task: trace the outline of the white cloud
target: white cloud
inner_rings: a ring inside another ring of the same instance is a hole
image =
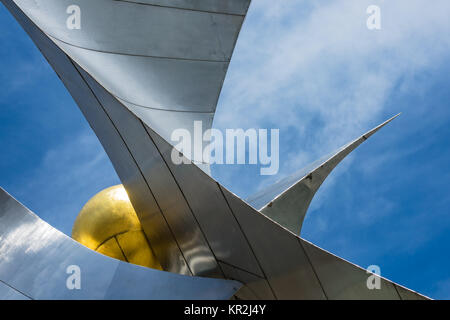
[[[285,146],[285,159],[302,159],[305,164],[347,142],[383,120],[388,116],[407,110],[387,109],[387,98],[400,85],[402,90],[411,90],[408,80],[413,78],[416,73],[431,68],[436,68],[448,58],[450,50],[450,22],[445,12],[450,12],[450,2],[443,0],[430,2],[425,0],[367,1],[356,0],[324,1],[312,4],[307,1],[279,1],[259,0],[253,2],[241,34],[225,85],[214,125],[219,128],[234,127],[281,127],[281,144]],[[371,3],[381,6],[382,30],[372,32],[366,28],[366,9]],[[282,174],[288,174],[303,164],[298,161],[291,160],[282,163]],[[283,140],[283,133],[289,130],[296,135]],[[293,145],[292,139],[299,142]]]
[[[417,172],[429,172],[431,178],[436,169],[426,170],[425,164],[409,175],[404,171],[386,181],[379,177],[379,169],[385,168],[386,163],[392,164],[415,156],[420,149],[429,146],[435,138],[430,131],[442,115],[432,113],[432,105],[420,104],[402,105],[401,109],[390,101],[394,93],[400,92],[403,96],[429,94],[425,88],[417,86],[416,77],[421,76],[421,83],[433,82],[429,77],[448,63],[450,55],[450,1],[394,0],[387,1],[365,0],[283,1],[255,0],[252,4],[232,60],[216,115],[214,126],[220,128],[279,127],[280,131],[280,176],[287,175],[341,146],[395,114],[403,112],[402,116],[376,135],[384,135],[383,147],[362,158],[358,151],[339,166],[324,184],[313,201],[305,222],[306,236],[312,241],[353,262],[383,262],[386,255],[404,255],[421,249],[448,226],[441,213],[433,213],[426,205],[427,198],[436,195],[423,195],[422,203],[427,209],[416,208],[409,212],[406,204],[391,194],[389,187],[396,188],[421,183]],[[245,195],[275,181],[278,177],[261,177],[254,171],[215,167],[213,172],[217,178],[237,194]],[[373,3],[381,8],[382,30],[371,31],[366,28],[366,8]],[[401,149],[388,149],[392,141],[398,148],[399,132],[404,142],[410,136],[426,129],[423,139],[402,145]],[[404,118],[420,120],[410,127],[404,127]],[[355,184],[352,177],[363,174],[364,183]],[[371,188],[365,189],[364,184],[371,181]],[[442,222],[436,227],[432,220]]]

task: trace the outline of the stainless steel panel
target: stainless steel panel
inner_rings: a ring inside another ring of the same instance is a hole
[[[73,96],[89,123],[101,141],[119,176],[126,188],[146,233],[151,235],[154,240],[153,248],[158,258],[165,270],[182,274],[191,274],[177,244],[171,235],[169,228],[164,228],[153,229],[154,225],[164,226],[164,218],[158,208],[142,174],[119,133],[100,105],[97,99],[82,78],[74,65],[63,52],[25,17],[21,11],[9,1],[4,2],[35,42]]]
[[[141,299],[147,295],[153,294],[149,299],[162,300],[195,300],[199,299],[208,300],[228,300],[239,290],[242,284],[236,281],[198,277],[187,276],[176,274],[140,267],[131,274],[128,268],[129,264],[121,262],[118,267],[115,276],[107,293],[104,299],[123,299],[124,295],[121,291],[125,287],[130,291],[126,299]],[[154,274],[154,278],[149,279],[148,270],[162,272],[164,275]]]
[[[317,178],[317,175],[311,174],[308,178],[304,178],[298,183],[291,187],[283,194],[273,200],[270,204],[263,208],[260,212],[280,224],[294,233],[298,235],[300,234],[304,218],[305,218],[307,210],[315,194],[315,190],[311,186],[311,180]]]
[[[313,197],[324,181],[336,166],[349,154],[372,135],[398,116],[397,115],[376,127],[355,140],[347,144],[331,154],[313,163],[306,168],[258,193],[258,194],[250,198],[254,206],[258,207],[265,202],[265,204],[259,211],[263,214],[274,220],[296,234],[300,234],[301,228],[308,208]]]
[[[169,7],[142,5],[136,3],[106,0],[13,0],[36,25],[48,35],[61,41],[79,47],[104,52],[132,55],[147,56],[175,59],[185,59],[215,61],[229,61],[234,48],[235,41],[238,35],[244,16],[203,12],[191,10],[181,10]],[[81,13],[81,28],[73,30],[67,28],[67,8],[72,5],[80,6]]]
[[[271,300],[276,299],[266,279],[257,276],[249,273],[245,271],[223,263],[219,263],[222,269],[226,275],[228,279],[236,280],[242,283],[246,283],[241,288],[234,296],[238,298],[244,300]]]
[[[199,276],[224,277],[193,215],[189,206],[160,153],[153,143],[144,126],[143,122],[128,110],[86,73],[80,69],[80,73],[88,84],[121,135],[123,140],[143,175],[149,189],[154,197],[160,211],[164,216],[164,226],[152,225],[152,230],[159,229],[165,229],[168,225],[173,236],[179,246],[192,273]],[[154,243],[151,231],[148,235],[150,243]]]
[[[214,113],[223,80],[227,70],[228,63],[218,62],[209,62],[163,59],[147,57],[118,55],[86,50],[70,46],[59,41],[52,39],[64,51],[106,89],[116,97],[128,103],[149,109],[178,111],[189,112],[197,112]]]
[[[229,62],[243,21],[249,4],[249,0],[195,2],[191,1],[170,1],[165,5],[166,1],[158,1],[158,5],[148,5],[126,1],[95,0],[13,0],[39,28],[106,89],[140,114],[141,119],[154,129],[169,142],[172,131],[177,128],[185,128],[191,131],[192,120],[197,120],[197,113],[206,113],[200,115],[206,130],[210,127]],[[69,30],[65,24],[68,17],[66,11],[67,7],[74,4],[80,6],[82,14],[82,25],[80,30]],[[242,12],[242,15],[213,13],[207,11],[221,9]],[[205,172],[209,173],[209,166],[201,165]],[[169,110],[178,111],[170,114],[158,110]],[[181,9],[172,6],[180,5]]]
[[[238,282],[223,280],[184,276],[138,266],[107,257],[85,247],[53,228],[23,206],[0,188],[0,282],[28,297],[34,299],[229,299],[241,286]],[[69,290],[66,285],[68,275],[67,266],[75,265],[80,268],[81,290]],[[0,294],[5,292],[3,285]]]
[[[164,269],[182,274],[206,274],[241,279],[247,286],[239,293],[250,298],[252,289],[266,298],[289,299],[324,299],[328,297],[359,298],[360,291],[347,290],[349,286],[330,278],[330,266],[343,269],[343,278],[352,281],[360,276],[342,265],[335,257],[324,256],[285,228],[261,214],[224,188],[193,164],[175,166],[171,160],[172,146],[164,139],[163,128],[173,123],[181,123],[187,126],[193,121],[193,108],[188,108],[183,112],[171,112],[174,118],[168,119],[167,113],[145,113],[130,101],[120,101],[99,82],[111,76],[119,83],[124,81],[115,70],[99,71],[97,78],[75,62],[81,57],[69,57],[16,7],[13,1],[2,0],[36,43],[69,90],[103,145],[127,191],[154,250]],[[198,288],[199,278],[179,277],[192,280],[185,288],[175,288],[180,282],[167,273],[152,273],[148,277],[155,290],[136,288],[131,291],[127,283],[145,283],[143,268],[129,274],[122,271],[129,266],[115,260],[85,253],[78,255],[69,243],[49,226],[35,230],[27,215],[23,215],[25,221],[20,221],[20,235],[31,234],[32,242],[19,248],[15,243],[24,240],[17,234],[8,242],[1,242],[3,252],[14,261],[20,261],[22,266],[39,265],[45,270],[37,276],[24,269],[25,276],[14,276],[17,266],[4,262],[0,267],[0,278],[8,276],[8,285],[39,298],[48,297],[78,298],[56,287],[63,279],[57,266],[82,263],[95,287],[89,289],[89,297],[135,297],[145,293],[152,297],[165,297],[166,292],[156,292],[169,283],[171,290],[183,297],[189,286]],[[210,293],[222,297],[238,288],[236,282],[202,282],[204,296],[210,292],[205,288],[219,288],[223,283],[226,289]],[[181,82],[166,92],[169,102],[174,90],[186,90],[186,94],[194,92],[199,78],[192,78],[191,88]],[[42,13],[44,2],[18,0],[31,14]],[[311,188],[318,187],[327,172],[317,172],[318,181],[313,176]],[[61,263],[47,267],[43,254]],[[48,288],[43,281],[50,277],[56,277]],[[162,123],[156,133],[150,125],[158,122]],[[39,250],[28,248],[37,244],[46,249]],[[98,277],[95,267],[105,271]],[[108,282],[112,291],[102,290]],[[333,160],[326,165],[335,166],[337,162]],[[133,69],[129,69],[138,75],[138,68]],[[209,78],[211,70],[204,73]],[[387,295],[393,292],[384,290]],[[155,276],[160,283],[154,281]],[[134,111],[128,112],[127,107]]]
[[[412,290],[406,288],[397,284],[395,284],[395,287],[400,296],[402,300],[430,300],[430,298],[423,295]]]
[[[303,168],[286,177],[282,178],[273,184],[264,188],[249,196],[245,201],[254,208],[259,211],[266,206],[273,200],[294,185],[301,179],[308,175],[309,171],[310,172],[319,166],[332,156],[332,153],[317,160]]]
[[[395,284],[384,278],[380,277],[380,281],[381,285],[380,289],[369,289],[367,286],[367,279],[373,274],[368,274],[365,270],[338,257],[302,239],[301,241],[314,268],[320,280],[322,286],[328,298],[337,300],[348,299],[368,299],[373,300],[377,299],[390,300],[399,300],[400,296],[396,289]],[[409,296],[414,296],[415,292],[409,291]]]
[[[152,139],[160,152],[181,189],[195,216],[197,221],[212,249],[218,261],[222,261],[228,264],[232,265],[259,276],[263,275],[260,268],[242,231],[225,200],[218,184],[210,177],[193,165],[189,164],[176,165],[172,162],[171,157],[172,147],[154,132],[150,128],[146,127]]]
[[[246,236],[277,299],[326,299],[324,293],[303,249],[300,244],[300,239],[279,225],[264,216],[222,187],[225,196],[244,233]]]
[[[11,287],[0,281],[0,300],[30,300],[32,299],[24,295],[15,289]]]

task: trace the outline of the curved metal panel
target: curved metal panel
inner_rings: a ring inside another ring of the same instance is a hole
[[[156,255],[165,269],[182,274],[203,274],[230,279],[238,279],[246,285],[239,293],[246,297],[273,299],[327,299],[329,293],[331,297],[338,297],[341,292],[346,292],[342,297],[360,298],[349,291],[341,290],[342,284],[329,281],[330,273],[328,261],[333,258],[316,259],[318,254],[307,253],[299,237],[260,213],[217,183],[193,164],[174,165],[170,158],[173,148],[164,138],[162,133],[153,130],[142,114],[138,118],[120,101],[86,70],[72,59],[40,30],[10,1],[2,0],[16,17],[44,54],[69,90],[99,138],[123,183]],[[132,278],[116,278],[117,273],[111,270],[98,279],[101,283],[111,282],[114,278],[113,292],[102,293],[104,297],[117,297],[120,286],[128,281],[144,283],[140,271]],[[17,277],[16,281],[23,287],[31,278]],[[347,272],[344,279],[357,279],[359,287],[362,279]],[[119,263],[115,267],[109,264],[103,268],[121,269],[126,268]],[[90,256],[84,260],[97,259],[97,256]],[[69,257],[71,249],[62,253]],[[135,294],[140,294],[141,290],[135,290]],[[11,268],[5,275],[12,273]]]
[[[184,276],[138,266],[107,257],[85,247],[53,228],[23,206],[0,188],[0,264],[0,283],[5,284],[22,295],[34,299],[228,299],[241,287],[238,282],[223,280]],[[70,290],[66,285],[68,277],[67,268],[73,265],[78,266],[80,271],[80,289]],[[3,284],[0,288],[0,296],[5,297],[5,290]],[[9,293],[7,297],[20,298]]]
[[[336,256],[302,239],[301,242],[304,247],[314,269],[328,298],[334,300],[352,299],[389,300],[412,299],[426,299],[426,298],[412,291],[402,288],[402,294],[399,293],[398,286],[392,282],[386,279],[373,274],[368,274],[367,271]],[[378,277],[380,282],[380,288],[368,289],[367,282],[369,276]]]
[[[173,148],[153,131],[147,127],[148,132],[156,146],[164,158],[166,163],[173,175],[183,193],[193,212],[200,227],[203,231],[208,242],[218,261],[224,262],[261,277],[263,274],[241,229],[228,204],[221,191],[219,184],[196,167],[189,164],[175,165],[171,160],[171,153]]]
[[[160,212],[162,212],[174,238],[179,246],[192,274],[202,276],[223,277],[215,259],[195,220],[190,208],[172,175],[158,150],[150,138],[142,122],[137,118],[85,72],[79,68],[80,73],[86,81],[109,117],[121,134],[123,140],[143,175],[149,189],[154,197]],[[152,231],[147,234],[152,244],[153,242]],[[162,227],[156,224],[151,226],[152,230]]]
[[[226,73],[250,0],[214,1],[163,1],[140,3],[130,1],[90,0],[14,0],[13,2],[49,37],[98,82],[116,97],[120,99],[135,112],[138,108],[139,117],[170,143],[170,136],[174,129],[183,128],[193,133],[193,120],[207,120],[204,124],[205,129],[209,129]],[[68,17],[66,10],[70,5],[77,5],[81,11],[81,29],[69,29],[66,24]],[[201,165],[205,172],[209,173],[207,165]],[[196,113],[207,113],[198,119]],[[236,11],[240,14],[229,14]],[[157,110],[168,110],[161,113]],[[176,111],[169,115],[168,111]],[[199,158],[194,161],[201,162]]]
[[[107,52],[122,55],[143,56],[175,59],[209,61],[229,61],[234,48],[234,44],[240,29],[244,16],[189,10],[180,10],[174,7],[152,6],[147,6],[136,3],[106,0],[13,0],[35,24],[48,35],[72,46],[100,52]],[[72,5],[77,5],[81,11],[81,29],[67,29],[67,8]],[[77,61],[78,56],[73,56],[74,60]]]
[[[211,62],[207,63],[198,61],[162,59],[152,57],[128,56],[86,50],[69,46],[56,40],[52,39],[61,48],[78,64],[104,87],[116,97],[134,106],[154,110],[181,111],[174,114],[179,116],[188,113],[214,113],[217,100],[227,68],[227,63],[217,62]],[[153,116],[150,112],[148,117]]]
[[[348,155],[372,135],[398,116],[398,114],[358,138],[342,147],[333,153],[315,162],[304,169],[273,185],[249,198],[249,203],[255,207],[260,207],[259,211],[263,214],[274,220],[294,233],[299,235],[307,211],[312,200],[317,191],[328,176],[337,165]]]
[[[245,15],[251,0],[186,0],[185,0],[125,0],[131,2],[162,6],[173,7],[190,10],[203,11],[215,12],[220,13],[241,15]]]
[[[219,263],[227,278],[237,280],[247,285],[241,287],[241,288],[235,295],[238,299],[247,300],[273,300],[274,296],[272,291],[267,281],[264,277],[260,277],[224,263],[221,262]]]
[[[395,284],[396,289],[400,296],[402,300],[431,300],[430,298],[423,295],[419,293],[412,290],[406,288],[397,284]]]
[[[0,300],[31,300],[31,298],[26,296],[15,289],[0,281]]]
[[[264,216],[222,187],[225,196],[244,233],[246,236],[270,286],[276,299],[326,299],[319,282],[299,242],[299,238]]]

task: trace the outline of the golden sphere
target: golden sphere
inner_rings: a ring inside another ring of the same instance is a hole
[[[131,263],[148,267],[163,270],[155,257],[126,191],[123,185],[117,185],[106,189],[98,193],[87,202],[78,215],[73,226],[72,233],[72,238],[89,248],[110,257]]]

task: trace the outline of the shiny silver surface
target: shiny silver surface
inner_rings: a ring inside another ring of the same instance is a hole
[[[149,136],[142,122],[125,108],[84,71],[80,69],[80,73],[86,81],[109,117],[114,123],[129,151],[132,155],[156,201],[159,210],[163,215],[175,240],[178,245],[191,273],[197,275],[222,276],[214,257],[196,222],[188,205],[157,148]],[[152,223],[148,226],[153,230],[160,224]],[[152,243],[159,244],[152,240],[152,230],[148,234]]]
[[[251,0],[216,1],[150,1],[140,2],[101,0],[13,0],[31,21],[79,65],[85,70],[108,91],[167,141],[171,143],[170,136],[174,129],[184,128],[193,133],[193,120],[203,121],[205,130],[211,127],[218,99],[235,44]],[[71,5],[78,5],[81,11],[81,29],[72,30],[66,27],[67,14],[66,9]],[[208,166],[200,166],[208,172]]]
[[[334,300],[353,299],[357,298],[371,300],[424,300],[428,298],[413,291],[404,288],[382,277],[374,276],[380,279],[381,285],[380,289],[376,289],[368,290],[366,283],[368,276],[367,271],[336,256],[316,246],[305,240],[301,239],[301,243],[304,248],[320,282],[327,299]]]
[[[249,1],[235,0],[229,0],[225,1],[221,0],[158,0],[128,0],[128,2],[142,3],[163,6],[180,8],[201,11],[205,11],[241,15],[245,15],[248,7]]]
[[[342,147],[333,153],[317,161],[305,168],[286,178],[249,198],[248,202],[263,214],[274,220],[291,231],[296,234],[300,234],[304,219],[309,206],[315,194],[325,180],[332,171],[341,161],[361,144],[376,132],[397,117],[398,115],[388,120],[351,142]]]
[[[0,299],[168,299],[229,299],[241,285],[234,281],[184,276],[138,266],[107,257],[85,247],[55,229],[40,219],[0,188]],[[79,266],[81,273],[81,290],[69,290],[66,285],[67,279],[70,275],[66,272],[67,267],[73,265]]]
[[[67,87],[104,147],[127,191],[145,232],[159,261],[166,271],[188,275],[197,275],[238,280],[246,285],[235,295],[243,298],[262,299],[328,299],[349,298],[354,299],[371,298],[374,294],[364,287],[366,280],[360,274],[360,269],[318,248],[312,248],[296,235],[262,214],[226,189],[193,164],[174,165],[169,157],[173,148],[167,140],[167,132],[162,132],[159,127],[171,130],[176,122],[183,118],[164,117],[153,123],[148,119],[153,119],[150,112],[137,113],[129,104],[116,95],[110,81],[119,81],[117,87],[127,86],[121,75],[127,72],[133,73],[152,64],[152,58],[138,67],[137,61],[118,63],[112,71],[124,68],[116,73],[98,66],[88,66],[84,59],[89,53],[81,53],[71,45],[66,47],[48,35],[56,33],[57,26],[49,25],[43,26],[39,18],[46,15],[41,11],[57,9],[59,5],[49,0],[46,8],[42,0],[31,1],[19,0],[2,0],[37,45]],[[403,297],[417,297],[410,291],[395,295],[391,291],[399,286],[386,285],[381,294],[392,299]],[[199,80],[193,79],[189,84],[181,83],[175,90],[190,90]],[[186,9],[192,1],[166,1],[165,4],[183,4]],[[15,3],[35,19],[36,25],[23,13]],[[153,39],[156,47],[165,42],[164,38]],[[151,82],[146,82],[148,92],[156,90]],[[85,45],[93,45],[85,35],[76,41],[88,41]],[[167,99],[171,99],[172,88],[168,88]],[[130,92],[130,100],[134,100],[133,95],[146,94]],[[115,3],[111,10],[120,15]],[[330,167],[337,164],[337,159],[328,163]],[[144,10],[156,10],[157,6],[150,6]],[[332,278],[337,274],[342,278],[336,281]],[[98,63],[109,60],[105,55]],[[39,24],[49,30],[39,30]],[[116,282],[119,287],[126,280]],[[176,114],[184,112],[165,110]],[[199,6],[208,5],[203,2],[198,2]],[[108,79],[113,75],[119,79]],[[210,1],[209,5],[219,4]],[[163,93],[157,92],[155,97]],[[108,37],[103,35],[108,43]]]
[[[0,281],[0,300],[31,300],[31,298],[21,293],[15,289]]]

